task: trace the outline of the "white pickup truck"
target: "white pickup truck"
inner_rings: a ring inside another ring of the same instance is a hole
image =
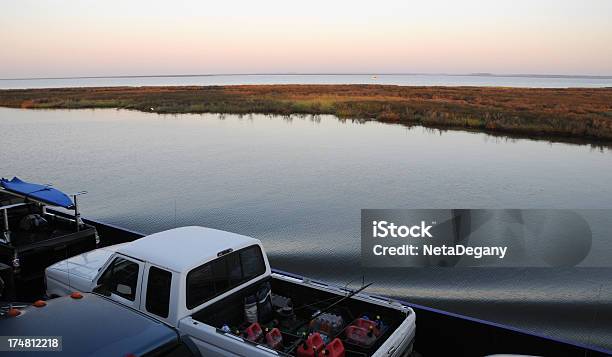
[[[391,300],[369,295],[362,291],[357,292],[280,272],[272,272],[260,241],[246,236],[202,227],[182,227],[150,235],[131,242],[102,248],[61,261],[47,268],[45,274],[47,295],[51,297],[67,295],[74,291],[99,293],[177,328],[181,335],[189,337],[204,356],[402,356],[411,354],[415,333],[415,313],[411,308]]]

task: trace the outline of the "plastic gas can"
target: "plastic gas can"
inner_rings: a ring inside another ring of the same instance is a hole
[[[349,325],[345,330],[346,340],[351,343],[363,346],[371,346],[375,342],[377,338],[372,332],[365,328],[353,325]]]
[[[279,329],[274,327],[271,331],[266,334],[265,339],[266,337],[266,342],[269,347],[273,349],[280,349],[283,347],[282,344],[282,335]]]
[[[246,337],[249,341],[256,342],[260,341],[262,338],[263,332],[260,325],[257,323],[252,323],[245,331]]]
[[[297,357],[309,357],[320,356],[325,346],[322,338],[319,333],[312,333],[298,348],[297,353]]]
[[[352,325],[359,327],[364,328],[369,331],[373,331],[371,332],[377,337],[379,337],[381,333],[378,324],[374,321],[366,319],[360,318],[359,318],[352,323]]]
[[[343,344],[339,338],[336,338],[333,340],[327,345],[325,351],[326,349],[325,357],[345,357],[345,349]]]

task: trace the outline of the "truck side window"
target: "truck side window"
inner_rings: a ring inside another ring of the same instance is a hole
[[[114,259],[107,269],[98,280],[97,284],[103,286],[105,290],[122,297],[131,301],[135,300],[136,291],[138,280],[139,265],[136,263],[119,257]]]
[[[266,269],[262,252],[258,245],[254,245],[249,247],[224,255],[210,262],[195,268],[187,274],[187,299],[186,304],[188,309],[191,309],[202,304],[206,301],[248,281],[264,273]]]
[[[146,310],[156,315],[164,318],[168,318],[171,287],[172,273],[168,271],[153,266],[150,267],[147,281],[146,304]]]

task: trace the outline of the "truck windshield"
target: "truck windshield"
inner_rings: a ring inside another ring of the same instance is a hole
[[[202,303],[252,279],[264,273],[266,269],[265,264],[261,250],[257,244],[249,247],[230,253],[198,267],[189,272],[187,276],[187,299],[186,304],[188,309],[191,309],[202,304]]]

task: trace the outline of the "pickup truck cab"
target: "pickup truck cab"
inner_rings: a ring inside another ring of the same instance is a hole
[[[305,356],[314,351],[306,351],[311,336],[317,333],[328,347],[341,347],[345,356],[400,356],[410,352],[415,334],[415,317],[412,309],[390,300],[351,291],[272,270],[259,240],[237,234],[201,227],[182,227],[158,233],[130,242],[99,249],[58,262],[46,269],[47,296],[63,296],[75,290],[96,292],[175,327],[195,344],[204,356],[271,356],[276,355]],[[371,326],[367,319],[376,320],[375,334],[366,330],[362,336],[365,341],[351,339],[353,332],[359,332],[358,324]],[[276,328],[281,344],[270,342],[266,333]],[[254,314],[254,304],[260,309]],[[264,316],[265,309],[273,311]],[[336,337],[340,342],[331,343]],[[331,329],[330,320],[335,322]]]
[[[17,316],[0,319],[0,334],[40,340],[38,350],[31,349],[12,352],[3,352],[2,356],[35,357],[43,355],[56,356],[100,357],[113,356],[166,357],[199,357],[200,353],[190,340],[182,340],[177,330],[159,321],[100,295],[92,294],[77,294],[44,302],[40,301],[19,311]],[[16,349],[27,341],[14,342]],[[61,342],[54,338],[61,337]]]

